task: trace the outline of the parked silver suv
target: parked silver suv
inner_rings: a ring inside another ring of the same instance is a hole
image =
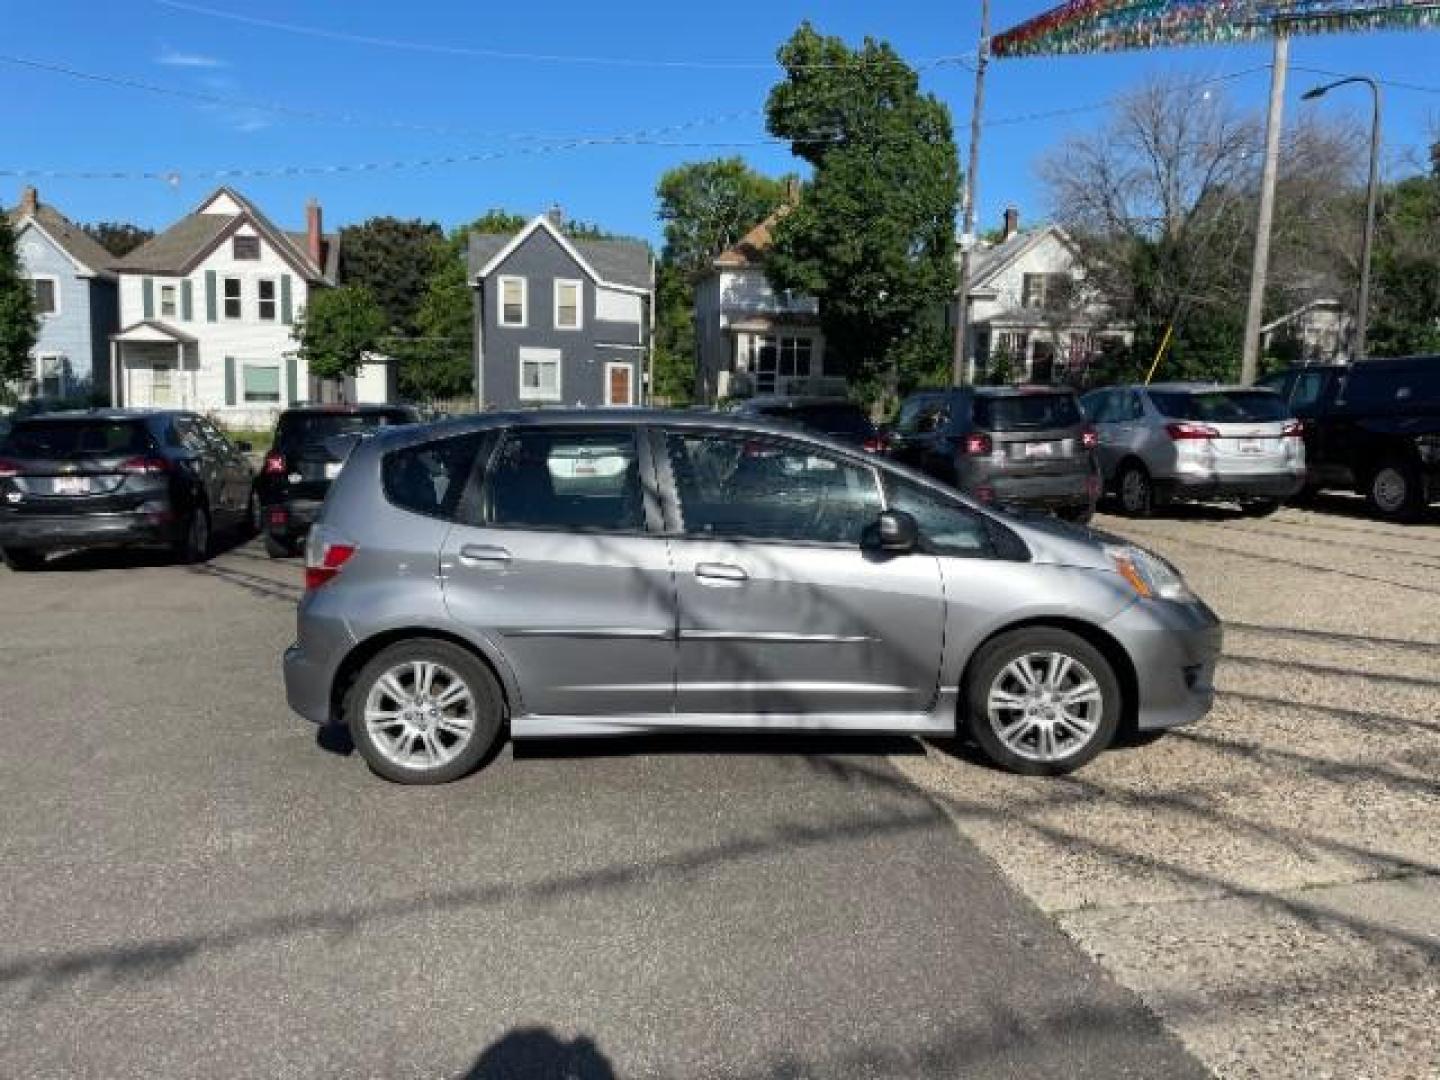
[[[1125,514],[1144,517],[1174,499],[1239,501],[1243,511],[1257,515],[1270,514],[1304,485],[1306,471],[1303,429],[1283,400],[1271,389],[1187,383],[1107,387],[1086,394],[1081,403],[1098,433],[1098,455],[1106,487],[1116,493]]]
[[[458,778],[485,760],[507,725],[513,738],[708,730],[967,733],[1002,767],[1034,775],[1068,772],[1099,754],[1121,728],[1158,729],[1195,720],[1209,711],[1219,623],[1170,565],[1145,551],[1048,518],[1023,519],[988,510],[921,474],[791,426],[705,414],[591,411],[492,415],[386,432],[358,444],[331,490],[308,543],[298,639],[283,661],[290,705],[316,724],[347,723],[356,745],[375,772],[403,783],[434,783]]]

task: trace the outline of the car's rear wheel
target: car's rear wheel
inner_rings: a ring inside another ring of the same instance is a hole
[[[1000,635],[981,648],[973,662],[967,682],[967,731],[984,752],[1001,769],[1027,775],[1063,775],[1089,762],[1114,741],[1123,705],[1120,685],[1110,663],[1098,649],[1076,634],[1056,627],[1026,627]]]
[[[1138,462],[1132,461],[1125,464],[1119,472],[1116,483],[1116,489],[1122,510],[1128,517],[1147,517],[1153,512],[1155,505],[1155,491],[1153,482],[1147,470]]]
[[[374,772],[387,779],[406,784],[438,784],[455,780],[474,770],[493,748],[502,728],[503,696],[490,670],[468,651],[446,641],[424,639],[395,644],[381,651],[364,666],[346,694],[344,713],[354,744]]]
[[[211,541],[211,526],[209,513],[203,505],[194,508],[183,520],[172,545],[172,551],[177,561],[187,564],[201,563],[208,557]]]
[[[1421,480],[1417,470],[1408,462],[1392,460],[1383,463],[1372,473],[1366,493],[1371,507],[1380,515],[1391,520],[1408,522],[1418,520],[1423,513],[1424,505]]]
[[[19,572],[33,571],[42,568],[45,562],[45,553],[39,550],[18,548],[8,548],[3,551],[4,562],[13,570]]]

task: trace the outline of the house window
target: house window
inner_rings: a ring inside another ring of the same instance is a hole
[[[258,318],[263,321],[275,321],[277,316],[276,282],[272,279],[260,279],[258,283]]]
[[[499,282],[501,303],[499,325],[509,327],[524,327],[526,323],[527,293],[527,280],[522,277],[500,277]]]
[[[258,260],[260,256],[259,236],[234,236],[232,247],[232,255],[235,260]]]
[[[39,396],[46,399],[61,399],[65,397],[66,389],[66,372],[67,364],[64,356],[53,354],[37,356],[36,368]]]
[[[1070,277],[1062,273],[1035,273],[1022,275],[1022,306],[1031,309],[1058,308],[1064,306],[1070,287]]]
[[[42,316],[54,315],[59,313],[59,302],[58,279],[53,277],[32,277],[30,282],[36,314]]]
[[[245,403],[276,404],[280,403],[280,369],[278,365],[246,364],[243,369],[243,394]]]
[[[172,319],[177,318],[178,311],[177,286],[173,284],[162,284],[159,291],[159,309],[160,317]]]
[[[225,319],[239,320],[242,316],[242,283],[240,278],[234,277],[223,278],[223,310]]]
[[[755,393],[764,394],[775,393],[780,389],[778,379],[807,378],[812,374],[813,340],[807,337],[762,335],[751,338],[750,370],[754,373]]]
[[[557,279],[555,283],[554,304],[554,324],[556,329],[569,330],[581,329],[581,312],[582,282],[575,280]]]
[[[561,369],[562,353],[558,350],[523,348],[519,351],[520,376],[518,397],[521,402],[532,403],[558,403],[561,399]]]

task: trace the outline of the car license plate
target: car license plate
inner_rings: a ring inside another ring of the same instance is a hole
[[[1025,444],[1025,453],[1027,457],[1050,457],[1055,455],[1056,444],[1052,442],[1032,442]]]
[[[1263,452],[1265,448],[1264,444],[1265,440],[1257,438],[1240,438],[1238,448],[1240,453],[1245,454],[1258,454]]]
[[[74,476],[61,476],[55,478],[53,488],[55,495],[83,495],[89,492],[89,478]]]
[[[330,462],[325,464],[325,479],[332,480],[338,476],[341,470],[343,463],[339,462]]]

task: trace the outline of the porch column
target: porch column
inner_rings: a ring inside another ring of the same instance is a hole
[[[112,339],[110,343],[111,402],[112,407],[120,407],[122,403],[122,394],[119,379],[120,372],[119,363],[119,344]]]
[[[184,343],[176,341],[177,356],[176,383],[181,386],[186,386],[185,374],[186,376],[185,366]],[[183,407],[193,407],[193,401],[185,401],[184,397],[192,395],[185,395],[182,391],[182,401],[181,403]]]

